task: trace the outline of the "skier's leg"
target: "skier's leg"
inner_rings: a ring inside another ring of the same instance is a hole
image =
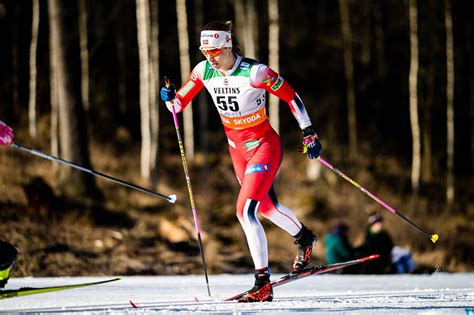
[[[246,236],[247,241],[255,267],[255,285],[238,301],[242,302],[271,301],[273,298],[273,290],[270,281],[270,270],[268,266],[268,261],[267,240],[263,229],[257,217],[258,205],[258,201],[246,198],[245,193],[248,190],[244,188],[240,193],[237,204],[237,216]],[[229,149],[233,163],[237,179],[240,185],[244,184],[245,171],[248,163],[244,156],[233,146],[229,146]]]
[[[303,225],[298,219],[294,213],[294,212],[278,202],[278,201],[272,185],[269,192],[265,197],[261,203],[259,209],[262,215],[266,218],[272,221],[273,223],[289,233],[290,235],[294,236],[301,231]]]
[[[263,228],[257,216],[261,200],[266,196],[271,184],[280,164],[280,159],[269,158],[263,143],[263,148],[258,148],[243,168],[243,163],[236,167],[235,158],[234,165],[237,171],[237,176],[241,182],[241,188],[236,206],[237,212],[237,216],[245,233],[250,251],[257,270],[268,267],[268,260],[267,239]],[[272,156],[278,156],[279,150]]]
[[[298,247],[297,253],[293,263],[293,271],[291,272],[297,273],[304,269],[310,263],[313,248],[317,241],[316,235],[302,224],[291,210],[279,203],[272,186],[268,194],[262,202],[259,208],[263,216],[269,219],[278,226],[292,235],[295,239],[295,243]]]
[[[241,187],[236,207],[236,214],[245,234],[251,255],[255,265],[255,270],[268,267],[268,262],[267,241],[262,227],[256,215],[259,202],[248,198],[247,193],[247,189],[242,189],[242,186],[244,182],[245,170],[248,163],[244,156],[240,153],[238,149],[232,146],[229,146],[229,150],[237,179]]]

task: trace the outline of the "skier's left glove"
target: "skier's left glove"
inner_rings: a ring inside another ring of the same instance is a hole
[[[11,268],[16,259],[18,255],[18,250],[11,244],[7,242],[0,240],[0,288],[4,287],[8,281]]]
[[[11,145],[13,142],[14,135],[13,132],[12,128],[11,128],[7,125],[4,122],[0,121],[0,145]]]
[[[303,131],[303,146],[298,151],[304,154],[307,153],[309,158],[312,159],[317,159],[320,155],[323,148],[323,147],[317,135],[312,126],[308,126],[310,127],[306,127]]]

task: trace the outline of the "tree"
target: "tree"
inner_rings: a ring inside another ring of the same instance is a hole
[[[418,99],[417,95],[418,89],[418,70],[419,68],[418,37],[417,0],[409,0],[409,16],[410,38],[410,57],[409,86],[409,99],[410,117],[412,137],[412,164],[411,179],[412,189],[417,193],[419,188],[421,156],[420,129],[418,115]]]
[[[269,49],[269,67],[279,73],[279,19],[278,0],[268,0],[269,29],[268,45]],[[271,123],[275,131],[279,132],[279,98],[273,95],[269,95],[269,114]]]
[[[200,93],[197,95],[197,99],[199,106],[199,128],[198,126],[199,134],[199,141],[200,152],[202,152],[206,161],[209,149],[209,107],[207,101],[207,97],[205,93]],[[204,24],[204,0],[195,0],[194,3],[195,10],[194,11],[194,30],[196,34],[200,34],[201,29]],[[202,60],[203,56],[200,51],[196,51],[195,55],[195,59],[196,63],[201,60]],[[206,173],[206,170],[203,170],[204,174]]]
[[[185,0],[177,0],[176,3],[178,34],[181,80],[182,85],[186,82],[191,71],[189,49],[189,41],[187,17],[186,2]],[[184,144],[186,148],[186,156],[192,161],[194,158],[194,134],[193,117],[192,104],[189,104],[187,108],[183,111],[184,133]]]
[[[38,34],[40,14],[40,7],[39,0],[33,0],[32,5],[32,30],[30,50],[30,63],[29,96],[29,103],[28,107],[29,117],[29,132],[32,139],[36,141],[38,132],[37,131],[37,119],[36,96],[37,70],[37,65],[36,61],[37,51]]]
[[[159,33],[159,21],[158,0],[150,0],[150,9],[151,13],[149,18],[150,30],[150,63],[151,67],[150,78],[150,120],[151,136],[150,159],[151,180],[153,185],[155,185],[157,180],[157,174],[159,147],[159,100],[157,90],[160,75],[159,74],[159,43],[158,39]]]
[[[357,118],[356,111],[355,94],[353,70],[352,43],[352,34],[350,26],[349,7],[348,0],[339,0],[339,5],[341,29],[344,65],[344,69],[346,82],[346,91],[348,115],[348,122],[349,126],[348,130],[349,136],[349,141],[350,157],[353,158],[357,156]]]
[[[150,81],[149,60],[149,48],[148,46],[150,37],[148,24],[149,6],[148,0],[136,0],[136,7],[137,35],[139,58],[139,78],[141,126],[141,164],[140,162],[141,175],[144,179],[149,180],[151,176],[150,162],[151,150],[151,139],[150,116],[150,98],[149,85]]]
[[[125,28],[124,24],[119,20],[116,24],[117,28],[115,34],[116,34],[115,43],[115,50],[117,54],[118,74],[118,92],[118,102],[119,112],[121,116],[126,116],[127,112],[127,68],[125,36],[124,32]],[[119,1],[117,4],[123,11],[124,2]]]
[[[445,0],[445,17],[446,39],[446,65],[447,67],[446,72],[447,78],[446,76],[447,118],[447,185],[446,196],[449,209],[454,201],[454,176],[453,172],[454,162],[454,140],[455,136],[454,119],[454,106],[453,102],[454,96],[454,83],[455,79],[454,68],[454,58],[453,35],[453,25],[450,0]]]
[[[422,142],[422,151],[421,172],[422,180],[426,182],[431,182],[433,175],[433,160],[432,137],[432,115],[434,108],[433,104],[435,99],[436,87],[435,79],[436,75],[436,64],[434,57],[439,48],[438,49],[439,41],[437,40],[431,40],[429,49],[430,53],[427,58],[425,69],[420,71],[420,79],[424,82],[426,91],[426,98],[422,106],[423,121]],[[439,21],[436,13],[439,6],[436,2],[427,2],[428,7],[425,9],[429,15],[429,19],[425,22],[429,25],[434,25]],[[433,39],[437,38],[436,33],[432,32]]]
[[[234,0],[234,5],[237,28],[241,39],[241,43],[240,44],[243,49],[243,54],[247,57],[256,59],[258,55],[258,19],[256,15],[256,9],[255,0]]]
[[[19,72],[20,74],[20,69],[19,65],[20,63],[19,50],[19,46],[22,41],[14,40],[12,44],[12,71],[11,75],[12,79],[12,97],[13,109],[12,111],[15,117],[21,113],[20,102],[20,78]],[[20,30],[19,32],[20,26],[16,24],[13,28],[13,38],[17,39],[21,36],[19,36]],[[20,6],[16,6],[14,10],[14,18],[17,22],[20,18]]]
[[[60,156],[67,160],[90,169],[87,129],[85,125],[85,119],[81,101],[80,87],[78,84],[77,76],[73,66],[75,58],[72,42],[73,36],[71,36],[70,24],[65,13],[67,11],[69,3],[61,0],[48,0],[49,10],[50,31],[55,49],[53,53],[54,75],[57,85],[58,106],[59,112]],[[82,172],[66,167],[61,167],[58,186],[61,193],[67,196],[74,197],[80,196],[87,197],[99,197],[100,194],[97,188],[93,177]]]
[[[79,0],[79,28],[80,46],[81,68],[81,90],[82,102],[84,110],[88,111],[90,106],[89,95],[89,61],[88,38],[88,28],[87,24],[88,16],[87,11],[86,0]]]
[[[59,125],[58,84],[57,80],[57,68],[58,52],[57,43],[60,41],[57,37],[57,32],[50,31],[49,42],[50,80],[50,101],[51,111],[50,115],[51,123],[50,136],[51,154],[54,156],[59,156],[59,131],[58,133]],[[52,166],[54,172],[57,172],[59,164],[53,161]]]

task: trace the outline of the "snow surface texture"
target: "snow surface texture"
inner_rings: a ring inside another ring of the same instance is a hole
[[[248,289],[253,285],[253,275],[216,275],[209,278],[212,300],[208,297],[204,276],[200,275],[182,276],[168,276],[128,277],[116,282],[78,289],[0,300],[0,313],[25,312],[41,313],[46,312],[84,314],[121,313],[143,314],[170,313],[233,314],[277,313],[358,314],[459,314],[474,315],[474,273],[460,273],[454,274],[439,273],[431,275],[323,275],[309,277],[275,288],[273,302],[248,304],[233,302],[220,301]],[[46,286],[81,283],[108,279],[105,277],[68,277],[64,278],[13,278],[5,289],[14,289],[26,286]],[[139,308],[131,307],[130,300]],[[202,301],[196,302],[195,296]]]

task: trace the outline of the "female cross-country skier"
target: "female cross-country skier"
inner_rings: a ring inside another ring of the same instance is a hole
[[[204,26],[200,36],[200,50],[206,59],[201,62],[193,69],[189,79],[176,93],[173,86],[161,88],[160,96],[171,112],[173,106],[179,114],[204,86],[208,90],[220,115],[228,141],[229,150],[238,182],[241,187],[236,206],[237,217],[245,233],[250,251],[255,267],[255,285],[239,301],[244,302],[273,301],[273,290],[271,285],[266,235],[257,216],[258,211],[266,218],[292,235],[298,248],[292,272],[297,273],[308,265],[317,237],[301,223],[292,211],[278,202],[272,186],[276,174],[282,161],[282,148],[279,136],[271,126],[266,114],[266,91],[287,102],[303,134],[303,146],[310,159],[319,158],[322,147],[301,99],[288,82],[266,65],[239,55],[233,50],[231,30],[231,21],[227,22],[211,22]]]

